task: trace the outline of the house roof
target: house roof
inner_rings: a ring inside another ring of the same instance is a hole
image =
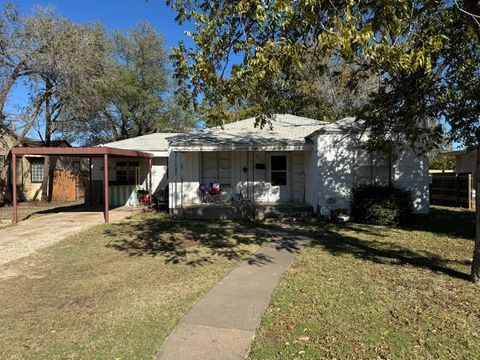
[[[461,149],[463,150],[454,150],[441,153],[441,155],[450,156],[457,156],[474,153],[476,151],[474,150],[467,151],[466,149]]]
[[[254,126],[256,122],[255,118],[251,118],[239,121],[222,126],[210,128],[195,132],[169,137],[168,140],[173,149],[179,151],[206,150],[230,150],[234,149],[243,150],[257,149],[268,150],[302,150],[313,146],[311,142],[306,138],[313,133],[323,127],[327,126],[329,123],[313,119],[286,114],[275,114],[270,126],[268,124],[262,128]]]
[[[329,133],[338,133],[353,132],[357,132],[361,131],[364,127],[364,121],[359,121],[354,117],[346,117],[333,123],[327,123],[321,126],[312,133],[308,135],[308,139],[318,134]]]
[[[147,151],[156,152],[161,152],[168,151],[168,143],[167,138],[173,136],[178,135],[178,133],[154,133],[127,139],[117,141],[104,144],[100,145],[103,147],[108,147],[120,149],[131,150]]]

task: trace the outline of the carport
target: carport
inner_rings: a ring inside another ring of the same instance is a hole
[[[104,169],[103,173],[104,193],[104,219],[107,224],[109,221],[109,177],[108,170],[110,157],[137,158],[146,158],[149,160],[148,185],[148,191],[151,199],[152,193],[152,162],[153,154],[145,152],[105,147],[89,147],[75,148],[53,147],[46,148],[42,147],[17,147],[12,149],[12,171],[13,203],[13,222],[17,224],[17,190],[16,185],[17,181],[16,177],[17,175],[16,162],[17,156],[34,155],[73,157],[85,157],[90,159],[89,173],[90,188],[92,183],[92,172],[91,158],[103,158],[103,163]]]

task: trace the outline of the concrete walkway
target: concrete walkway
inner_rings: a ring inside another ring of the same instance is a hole
[[[0,229],[0,266],[7,263],[30,255],[40,249],[44,248],[95,225],[100,224],[104,222],[103,213],[98,211],[68,211],[49,214],[21,221],[17,224],[6,228]],[[135,210],[132,208],[118,208],[110,211],[110,222],[120,221],[131,216]]]
[[[308,241],[305,230],[301,227],[284,225],[284,231],[274,241],[263,246],[257,252],[229,274],[199,301],[192,308],[167,338],[156,356],[156,360],[217,359],[241,359],[247,356],[264,312],[270,301],[271,296],[285,272],[301,249]]]

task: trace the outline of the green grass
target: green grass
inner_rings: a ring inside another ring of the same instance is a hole
[[[314,242],[297,259],[274,294],[270,305],[265,314],[250,355],[250,359],[317,359],[326,358],[349,359],[367,358],[378,359],[413,359],[417,358],[466,359],[480,358],[480,289],[468,281],[475,233],[474,212],[434,207],[429,218],[407,229],[399,229],[353,224],[344,225],[324,224],[315,226]]]
[[[267,234],[257,232],[249,223],[219,222],[183,222],[169,220],[165,215],[144,214],[126,223],[98,226],[61,242],[34,255],[14,262],[0,268],[0,359],[151,359],[165,338],[196,300],[206,292],[241,260],[256,250],[261,242],[269,238]]]

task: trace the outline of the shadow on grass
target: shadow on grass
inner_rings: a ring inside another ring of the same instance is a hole
[[[407,265],[437,272],[456,278],[464,280],[469,280],[469,274],[457,270],[451,267],[451,265],[469,265],[465,261],[461,261],[446,259],[433,252],[419,252],[398,244],[394,242],[374,240],[366,240],[359,237],[341,234],[339,226],[326,224],[326,225],[319,227],[315,240],[310,245],[321,248],[335,256],[351,255],[356,258],[375,263],[396,266],[403,266]],[[358,226],[345,225],[342,229],[358,231]],[[432,249],[436,248],[433,243]]]
[[[462,209],[451,209],[443,207],[431,207],[429,215],[425,217],[417,219],[412,226],[406,229],[417,231],[425,231],[440,235],[464,239],[473,241],[475,238],[475,212],[470,210]]]
[[[188,265],[195,266],[211,263],[214,256],[218,256],[231,260],[244,258],[251,253],[245,245],[260,245],[266,242],[272,242],[272,246],[278,251],[299,252],[301,248],[301,240],[304,241],[305,234],[298,230],[293,233],[281,226],[272,224],[265,224],[247,221],[243,222],[239,221],[181,221],[159,216],[148,218],[136,223],[120,224],[112,224],[105,230],[105,234],[111,238],[107,246],[116,250],[124,252],[131,256],[160,256],[164,258],[166,263],[176,264],[183,263]],[[249,265],[262,266],[272,262],[271,256],[258,252],[246,258]]]
[[[336,256],[349,255],[374,263],[401,266],[408,265],[441,273],[458,279],[469,280],[469,274],[453,269],[457,265],[468,266],[468,261],[449,260],[441,256],[436,249],[433,236],[431,251],[416,251],[394,240],[395,234],[387,228],[354,224],[338,225],[320,222],[313,225],[287,226],[273,223],[214,221],[186,221],[172,220],[166,217],[151,217],[136,223],[110,225],[105,232],[112,239],[107,246],[126,253],[130,256],[163,256],[166,262],[174,264],[183,263],[193,266],[211,263],[213,256],[219,256],[230,260],[244,258],[250,253],[243,245],[255,244],[260,245],[270,240],[275,249],[298,253],[306,241],[310,240],[310,246],[320,248]],[[430,219],[425,219],[423,223],[418,223],[405,231],[417,230],[458,237],[471,238],[471,212],[453,211],[446,209],[433,209]],[[258,252],[247,259],[249,265],[264,266],[272,261],[271,256]],[[463,229],[450,229],[451,224],[462,224]],[[343,229],[349,231],[348,235],[343,233]],[[370,239],[363,239],[364,236],[373,237]]]

